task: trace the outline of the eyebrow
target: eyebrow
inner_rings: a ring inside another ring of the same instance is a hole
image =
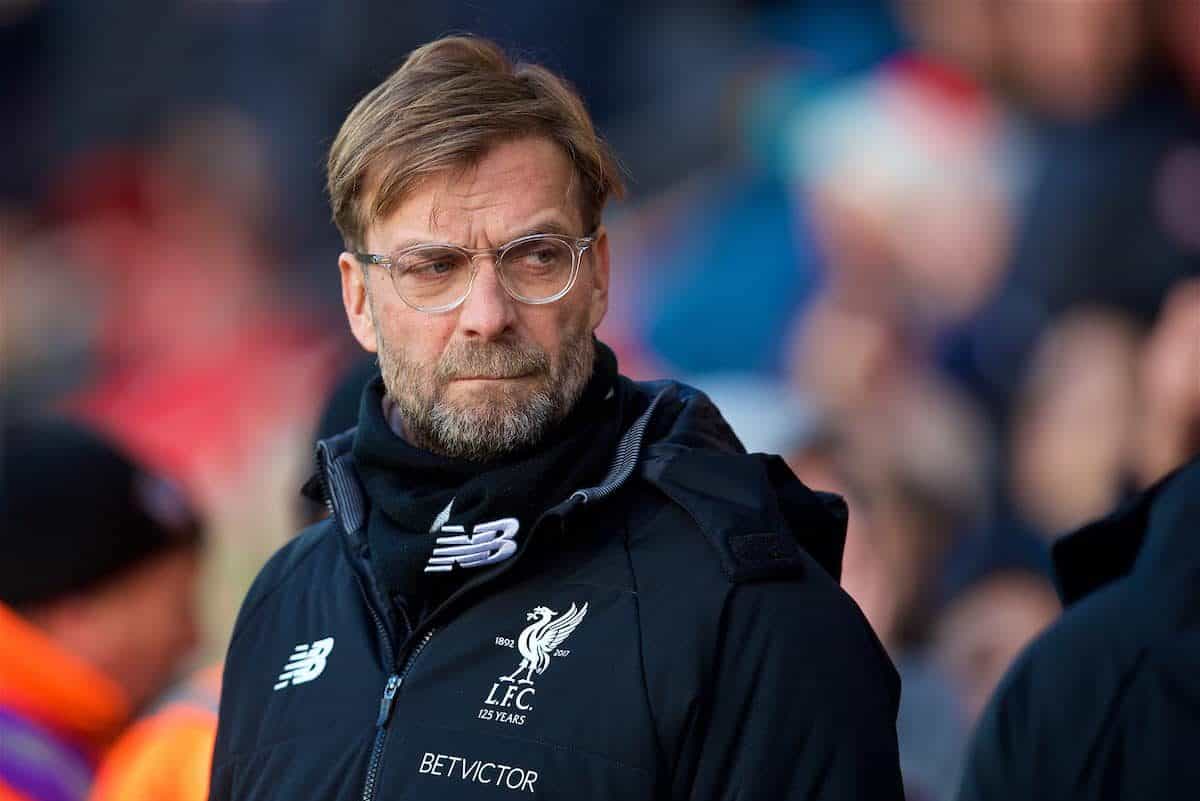
[[[529,226],[506,238],[500,246],[524,237],[539,234],[552,234],[564,236],[573,236],[561,222],[553,219],[547,219]],[[451,242],[420,239],[405,239],[398,243],[387,252],[396,253],[411,247],[423,245],[435,246],[440,245],[461,246]]]

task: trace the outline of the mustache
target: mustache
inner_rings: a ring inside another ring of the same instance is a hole
[[[435,374],[438,381],[442,383],[462,377],[512,378],[520,376],[548,374],[550,370],[550,359],[542,349],[532,344],[496,342],[485,344],[460,343],[447,349],[439,360]]]

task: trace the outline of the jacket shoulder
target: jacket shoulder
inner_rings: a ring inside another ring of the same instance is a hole
[[[666,479],[641,483],[628,497],[627,545],[635,584],[643,614],[643,627],[651,628],[661,622],[664,641],[671,641],[688,619],[696,620],[705,640],[745,626],[753,629],[761,625],[786,637],[800,636],[826,642],[825,653],[836,653],[843,644],[847,652],[869,655],[880,668],[886,685],[898,685],[894,668],[859,608],[840,585],[834,573],[811,553],[804,540],[813,533],[793,530],[805,520],[789,520],[771,506],[780,502],[760,484],[730,481],[716,497],[681,482],[669,487]],[[817,528],[832,526],[840,547],[840,524],[834,514],[823,511],[824,500],[812,498],[820,512],[807,524]],[[765,470],[762,461],[746,457],[732,460],[735,466]],[[680,609],[677,600],[687,599],[688,609]],[[828,640],[830,629],[838,634]],[[688,467],[704,467],[702,461]]]
[[[667,763],[681,766],[678,776],[696,775],[700,786],[708,780],[695,771],[708,761],[706,747],[718,750],[720,732],[727,729],[745,732],[746,720],[696,728],[695,719],[739,709],[775,710],[758,716],[754,733],[787,730],[790,744],[817,742],[796,732],[811,732],[833,753],[844,754],[842,744],[854,742],[860,730],[891,741],[870,752],[882,754],[878,768],[894,758],[895,718],[899,695],[899,676],[858,608],[833,577],[803,547],[788,548],[777,562],[770,552],[762,563],[737,550],[740,535],[780,535],[749,508],[739,511],[734,503],[724,519],[694,496],[678,503],[646,483],[629,498],[632,517],[627,534],[637,605],[647,698],[657,724],[659,747]],[[788,722],[780,730],[774,711]],[[711,743],[702,735],[704,730],[714,734]]]
[[[1136,671],[1161,638],[1153,632],[1154,622],[1140,605],[1133,587],[1126,582],[1118,582],[1101,589],[1067,610],[1022,653],[1001,683],[996,697],[1008,707],[1008,719],[1013,722],[1022,719],[1032,728],[1091,728],[1101,724],[1106,706],[1127,684],[1130,675]],[[1087,681],[1080,681],[1081,665],[1086,665]]]
[[[836,581],[839,577],[848,511],[843,500],[836,495],[814,492],[797,480],[780,457],[698,448],[659,447],[648,453],[641,470],[643,479],[683,511],[706,542],[730,583],[801,577],[809,570],[822,570]]]
[[[1128,626],[1129,588],[1119,581],[1092,593],[1084,601],[1067,609],[1059,619],[1030,644],[1009,669],[984,710],[971,743],[961,797],[970,801],[1016,797],[1051,798],[1069,796],[1086,778],[1087,768],[1099,743],[1107,738],[1109,729],[1119,721],[1119,708],[1146,664],[1149,646],[1143,626]],[[1031,758],[1051,748],[1058,754],[1053,766]]]
[[[312,565],[334,557],[337,553],[339,530],[332,519],[326,519],[307,527],[275,553],[262,568],[251,585],[240,609],[231,639],[232,644],[264,603],[281,589],[294,580],[298,573]]]

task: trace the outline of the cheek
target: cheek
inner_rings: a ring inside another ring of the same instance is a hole
[[[148,597],[144,599],[144,609],[153,610],[146,619],[147,641],[146,648],[161,653],[160,661],[165,660],[169,661],[186,656],[185,652],[195,644],[198,628],[199,608],[198,595],[199,563],[186,563],[169,580],[148,588]]]
[[[554,362],[560,356],[567,342],[572,341],[591,331],[590,320],[591,311],[589,298],[582,293],[576,296],[573,289],[571,303],[561,302],[544,306],[536,306],[526,307],[523,322],[529,337],[547,353]]]
[[[177,668],[189,654],[192,643],[185,640],[187,627],[194,625],[194,621],[186,620],[179,612],[179,604],[168,599],[143,597],[135,614],[129,616],[130,624],[122,630],[120,675],[132,695],[131,699],[136,705],[144,704],[163,691]]]
[[[393,357],[402,357],[405,362],[425,367],[436,363],[452,337],[455,327],[454,316],[450,314],[426,314],[406,308],[402,310],[379,310],[383,313],[376,319],[376,329],[383,346]]]
[[[159,591],[147,594],[139,605],[140,609],[137,631],[140,635],[140,648],[155,662],[161,661],[161,657],[153,658],[156,653],[167,650],[166,643],[185,639],[184,635],[195,623],[190,600],[187,590],[182,584],[175,593],[167,593]]]
[[[165,684],[175,676],[176,672],[191,655],[198,642],[198,622],[195,607],[191,602],[178,599],[162,599],[155,613],[148,618],[142,629],[142,638],[139,645],[143,672],[142,680],[151,692],[162,690]]]
[[[557,375],[561,368],[567,338],[567,333],[561,325],[549,325],[531,332],[533,341],[545,354],[548,358],[550,370],[548,381]]]
[[[596,292],[596,283],[590,270],[586,270],[580,276],[572,290],[572,306],[577,308],[572,317],[572,324],[578,329],[585,328],[591,332],[600,324],[606,312],[607,306],[607,297],[598,296]]]

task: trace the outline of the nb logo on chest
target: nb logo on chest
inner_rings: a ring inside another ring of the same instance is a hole
[[[515,537],[519,529],[519,522],[514,518],[504,518],[499,520],[477,524],[469,536],[462,525],[442,525],[439,531],[450,536],[438,537],[430,559],[423,570],[427,573],[452,571],[455,566],[462,568],[475,568],[494,564],[509,558],[517,549]]]
[[[286,687],[309,682],[320,676],[326,667],[328,657],[334,647],[334,638],[328,637],[309,644],[302,643],[296,646],[273,688],[276,692]]]

